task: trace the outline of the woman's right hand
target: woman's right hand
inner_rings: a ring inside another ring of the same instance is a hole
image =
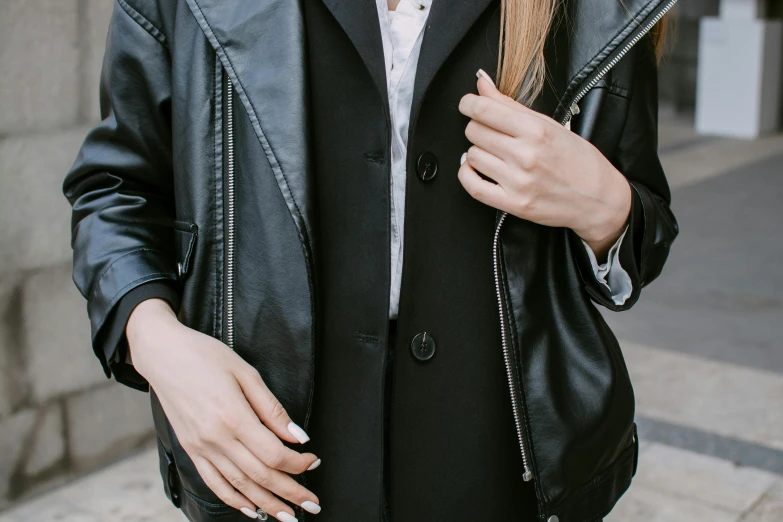
[[[294,480],[289,474],[300,474],[321,464],[313,453],[300,453],[284,445],[281,440],[303,443],[310,439],[305,432],[289,418],[283,406],[270,391],[257,371],[227,346],[216,339],[182,325],[166,301],[153,297],[138,304],[127,322],[126,332],[134,367],[148,381],[155,392],[183,448],[191,458],[204,482],[221,500],[252,518],[256,518],[256,505],[283,522],[297,521],[291,508],[281,498],[301,506],[311,514],[321,510],[317,496]]]

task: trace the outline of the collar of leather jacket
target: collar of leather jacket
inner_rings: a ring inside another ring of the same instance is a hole
[[[186,0],[198,23],[216,52],[248,113],[303,238],[311,237],[312,218],[309,214],[310,188],[307,178],[310,171],[306,126],[307,89],[304,24],[301,1],[286,0]],[[573,102],[585,87],[641,36],[677,0],[564,0],[545,49],[549,78],[544,92],[531,107],[560,121],[566,117]],[[495,2],[491,0],[435,1],[426,26],[415,82],[410,128],[414,127],[422,100],[433,77],[478,17]],[[375,4],[363,0],[322,0],[355,45],[383,98],[387,97],[382,45]]]

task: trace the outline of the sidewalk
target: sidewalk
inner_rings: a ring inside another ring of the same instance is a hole
[[[662,111],[660,152],[673,192],[673,208],[682,229],[662,277],[642,292],[641,300],[631,311],[605,315],[620,340],[635,389],[641,449],[637,476],[606,522],[783,522],[783,312],[783,243],[780,232],[783,214],[783,134],[750,142],[698,136],[692,132],[690,122]],[[56,521],[61,522],[170,522],[186,520],[164,497],[155,449],[150,449],[110,467],[0,513],[0,522]]]

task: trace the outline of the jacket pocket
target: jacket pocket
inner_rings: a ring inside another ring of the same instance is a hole
[[[198,229],[196,224],[192,222],[183,220],[174,220],[175,229],[175,233],[177,268],[178,276],[183,280],[190,270],[191,266],[191,259],[194,252],[198,233]]]
[[[166,448],[158,436],[157,441],[160,469],[166,496],[172,502],[174,506],[180,508],[191,522],[229,522],[241,520],[239,516],[240,512],[227,504],[204,499],[188,489],[184,486],[180,476],[180,471],[171,451]]]

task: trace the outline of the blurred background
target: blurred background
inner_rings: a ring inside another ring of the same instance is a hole
[[[783,522],[783,234],[783,87],[782,1],[776,0],[679,0],[675,13],[676,27],[660,72],[660,152],[673,192],[673,208],[682,229],[662,277],[646,289],[632,311],[605,315],[621,341],[635,387],[641,446],[639,473],[607,522]],[[147,395],[106,380],[90,347],[86,305],[71,281],[70,210],[60,186],[87,131],[98,121],[98,79],[112,0],[0,0],[0,353],[0,522],[43,520],[94,522],[109,519],[125,522],[184,520],[162,493]]]

